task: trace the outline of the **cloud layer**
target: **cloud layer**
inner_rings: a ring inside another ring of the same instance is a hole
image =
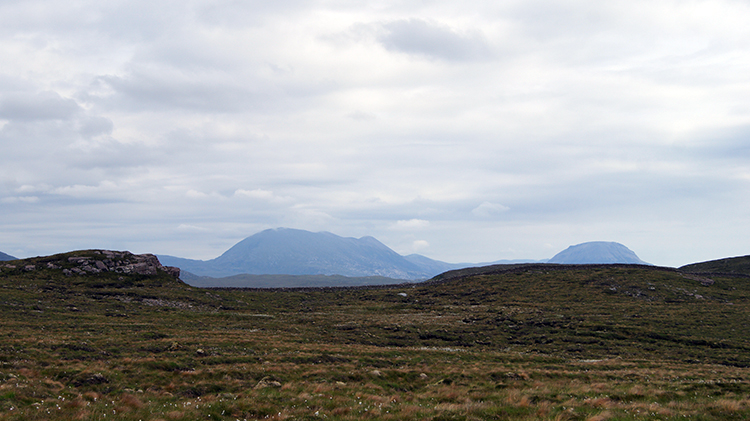
[[[372,235],[397,250],[455,262],[548,257],[572,244],[593,240],[620,241],[646,261],[669,266],[747,253],[750,165],[747,137],[750,132],[750,5],[735,1],[658,2],[551,2],[545,1],[396,3],[360,5],[323,2],[81,2],[71,5],[44,1],[0,3],[0,145],[0,250],[21,257],[95,246],[211,259],[241,239],[265,228],[283,226],[354,236]]]

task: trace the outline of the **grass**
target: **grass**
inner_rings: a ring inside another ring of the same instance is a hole
[[[633,266],[569,267],[521,266],[494,273],[479,273],[423,284],[377,288],[284,290],[208,290],[189,287],[162,274],[156,277],[105,274],[70,278],[51,268],[27,272],[20,268],[0,270],[0,420],[200,420],[290,419],[298,420],[413,419],[454,420],[738,420],[750,418],[750,335],[747,330],[749,286],[745,278],[712,277],[712,285],[671,270]]]

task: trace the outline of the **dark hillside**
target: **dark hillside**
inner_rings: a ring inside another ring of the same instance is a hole
[[[740,256],[742,257],[737,257],[721,259],[699,263],[690,264],[680,268],[681,271],[695,273],[715,273],[750,276],[750,256]]]
[[[17,260],[17,258],[2,252],[0,252],[0,261],[6,261]]]
[[[743,327],[748,317],[750,285],[732,278],[707,279],[681,273],[674,269],[634,265],[521,265],[501,268],[491,266],[483,275],[478,268],[475,274],[432,280],[401,291],[409,295],[403,301],[440,317],[434,320],[439,326],[417,328],[418,333],[400,328],[399,335],[370,331],[374,337],[382,338],[392,345],[417,342],[433,346],[488,346],[494,348],[515,348],[527,351],[559,355],[579,355],[584,358],[634,357],[656,351],[664,358],[750,365],[750,334]]]

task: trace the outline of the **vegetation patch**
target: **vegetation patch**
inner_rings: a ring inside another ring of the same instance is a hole
[[[739,276],[685,276],[681,271],[641,266],[614,265],[555,267],[524,265],[472,272],[425,283],[374,288],[273,290],[209,290],[190,287],[164,272],[153,275],[108,273],[71,276],[37,261],[28,261],[0,271],[0,420],[193,420],[282,419],[309,420],[408,419],[445,420],[737,420],[750,418],[750,333],[747,329],[750,284]],[[42,269],[19,269],[33,265]]]

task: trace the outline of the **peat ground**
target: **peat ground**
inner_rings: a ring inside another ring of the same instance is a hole
[[[65,277],[59,269],[27,270],[0,266],[0,420],[213,420],[276,419],[301,420],[408,419],[447,420],[740,420],[750,418],[750,284],[748,277],[695,275],[671,269],[642,266],[582,266],[524,265],[452,275],[422,284],[352,289],[230,290],[192,288],[162,272],[158,276],[106,274]]]

